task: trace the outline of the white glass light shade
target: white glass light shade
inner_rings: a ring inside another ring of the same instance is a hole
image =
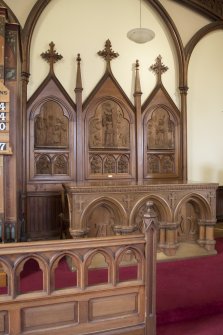
[[[152,30],[145,28],[134,28],[127,33],[127,37],[131,40],[137,43],[145,43],[152,40],[155,36],[155,34]]]

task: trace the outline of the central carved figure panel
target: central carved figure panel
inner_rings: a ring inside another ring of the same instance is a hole
[[[125,119],[123,111],[117,103],[108,99],[106,102],[99,104],[95,112],[95,116],[90,119],[89,126],[89,149],[98,148],[129,148],[129,137],[130,133],[129,126],[129,120]]]
[[[90,111],[89,117],[87,125],[88,129],[88,138],[89,164],[89,171],[91,176],[103,176],[123,174],[130,174],[130,156],[131,152],[130,147],[130,121],[129,116],[125,109],[117,102],[111,99],[103,100]]]

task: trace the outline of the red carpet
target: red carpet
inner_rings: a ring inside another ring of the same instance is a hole
[[[157,335],[210,335],[223,335],[223,238],[219,238],[216,245],[217,255],[199,258],[158,263],[157,269]]]
[[[223,335],[223,238],[218,238],[216,248],[218,253],[217,255],[185,260],[171,261],[161,262],[157,264],[157,335]],[[24,293],[41,290],[43,289],[43,275],[36,260],[31,259],[25,263],[24,268],[20,276],[19,289],[20,293]],[[75,287],[77,283],[76,271],[72,272],[69,267],[65,257],[60,260],[55,272],[55,289],[60,289],[68,287]],[[104,268],[102,269],[89,269],[88,274],[88,285],[93,285],[108,282],[108,270]],[[119,281],[137,279],[137,266],[130,266],[128,267],[121,267],[119,273]],[[0,290],[0,294],[7,294],[7,288],[3,287]]]

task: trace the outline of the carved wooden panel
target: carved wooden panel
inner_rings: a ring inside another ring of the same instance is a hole
[[[34,141],[30,140],[30,173],[33,178],[44,179],[50,179],[59,177],[64,178],[66,175],[66,179],[71,173],[71,168],[74,164],[74,161],[70,162],[70,157],[73,157],[73,151],[71,152],[73,145],[69,132],[70,124],[68,111],[66,111],[60,102],[53,100],[48,100],[42,102],[36,110],[32,112],[32,116],[29,124],[30,126],[30,133],[34,135]]]
[[[27,119],[27,173],[27,181],[37,181],[41,183],[59,180],[74,180],[76,173],[76,107],[75,105],[55,75],[53,68],[54,63],[63,57],[54,51],[54,42],[50,42],[50,50],[40,55],[50,64],[50,72],[46,78],[28,102]]]
[[[69,171],[69,155],[67,154],[60,154],[50,153],[46,154],[42,153],[36,153],[35,156],[35,175],[55,175],[53,176],[60,175],[68,175]]]
[[[104,203],[96,207],[90,214],[87,220],[87,224],[88,236],[91,237],[109,236],[114,235],[114,231],[113,230],[115,223],[117,220],[117,216],[114,211],[114,209]]]
[[[21,312],[22,324],[22,331],[34,330],[41,329],[46,328],[44,329],[51,328],[57,326],[67,325],[76,323],[78,321],[77,316],[77,302],[68,302],[70,303],[65,303],[53,304],[49,306],[40,306],[27,308],[23,308]]]
[[[188,201],[190,202],[185,203],[180,210],[178,216],[179,225],[178,232],[178,237],[179,241],[194,241],[194,242],[198,239],[199,231],[199,227],[198,223],[201,216],[200,210],[198,206],[192,201]]]
[[[128,234],[134,231],[143,232],[143,220],[147,207],[148,201],[152,201],[154,210],[159,223],[159,239],[158,245],[161,250],[169,255],[174,255],[178,247],[180,242],[196,242],[212,252],[215,248],[215,243],[213,233],[214,227],[216,220],[216,208],[215,195],[217,184],[203,184],[184,182],[169,182],[143,181],[136,182],[123,180],[115,182],[107,181],[83,183],[84,184],[68,183],[64,185],[68,198],[70,218],[70,233],[74,239],[81,236],[99,237],[102,236],[112,236],[122,234]]]
[[[156,63],[150,67],[157,74],[157,85],[142,107],[143,111],[143,127],[144,149],[144,178],[182,178],[182,172],[181,168],[182,164],[181,144],[180,121],[180,111],[179,111],[161,82],[161,75],[169,69],[161,62],[161,56],[156,58]]]
[[[30,154],[28,158],[29,160],[29,175],[31,179],[46,180],[56,179],[59,177],[63,179],[71,178],[74,172],[75,167],[73,134],[74,133],[73,124],[70,119],[71,117],[70,113],[64,107],[61,102],[51,100],[47,100],[47,102],[43,101],[36,109],[32,111],[29,124],[29,133],[32,134],[29,143]]]
[[[110,61],[119,56],[111,48],[111,42],[107,40],[103,51],[97,53],[106,60],[107,64],[105,74],[90,95],[83,107],[84,117],[84,126],[85,154],[84,161],[86,179],[128,178],[135,178],[135,124],[134,107],[129,100],[111,72]]]
[[[179,173],[178,169],[179,145],[178,141],[179,137],[179,119],[175,117],[175,112],[164,105],[158,106],[149,110],[144,120],[144,176],[149,178],[153,177],[157,178],[158,177],[162,178],[163,177],[177,177]]]
[[[130,294],[115,296],[108,297],[104,298],[91,299],[89,302],[89,317],[90,321],[94,321],[102,319],[117,318],[121,318],[125,315],[138,313],[138,303],[137,303],[139,298],[137,294],[133,293],[130,293]]]
[[[86,139],[88,155],[86,158],[89,162],[86,162],[87,173],[90,178],[108,178],[109,176],[116,177],[131,177],[133,166],[132,148],[130,146],[133,138],[131,120],[129,114],[124,106],[111,98],[107,99],[103,99],[89,110],[86,119],[86,123],[85,127],[86,131]]]
[[[130,141],[130,125],[129,118],[125,117],[123,109],[114,101],[108,99],[104,102],[99,104],[96,108],[93,116],[89,121],[89,149],[95,149],[99,148],[103,149],[107,149],[111,148],[116,149],[129,149]]]
[[[34,123],[34,135],[35,139],[34,146],[36,148],[43,148],[52,147],[56,148],[61,147],[67,148],[68,146],[69,131],[68,126],[68,118],[64,115],[61,106],[56,102],[51,100],[44,103],[43,104],[40,109],[40,113],[35,116]]]

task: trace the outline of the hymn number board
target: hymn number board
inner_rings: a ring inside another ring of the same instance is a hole
[[[4,85],[1,81],[0,83],[0,155],[5,154],[11,154],[11,149],[9,143],[9,126],[10,122],[9,117],[9,91]]]

